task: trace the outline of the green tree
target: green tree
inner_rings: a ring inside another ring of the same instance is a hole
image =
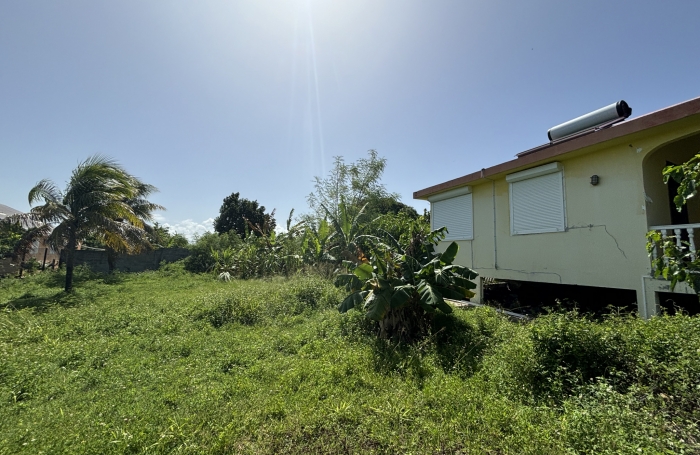
[[[414,219],[418,219],[419,215],[415,208],[400,202],[395,195],[380,197],[370,196],[367,201],[368,202],[366,210],[369,218],[374,218],[381,215],[393,215],[404,214],[410,218]]]
[[[185,248],[189,246],[189,241],[184,235],[177,233],[176,233],[171,236],[168,246],[168,247],[175,248],[175,247],[180,248]]]
[[[47,239],[55,249],[66,248],[66,272],[65,291],[69,293],[72,289],[75,250],[79,241],[91,236],[115,252],[128,252],[137,251],[147,244],[147,234],[144,228],[144,222],[152,220],[152,211],[164,208],[148,201],[147,196],[153,192],[157,191],[155,187],[144,183],[126,171],[114,161],[103,156],[95,155],[79,164],[73,171],[64,191],[60,192],[52,181],[45,179],[37,183],[30,191],[28,197],[30,205],[41,200],[44,204],[32,208],[27,217],[34,221],[53,225],[53,230]]]
[[[217,233],[225,233],[233,230],[236,233],[242,238],[246,238],[246,232],[249,231],[249,222],[255,226],[268,229],[273,232],[276,225],[274,217],[274,211],[270,214],[265,214],[265,206],[260,206],[256,200],[252,201],[244,198],[240,198],[240,194],[236,192],[225,198],[220,209],[220,215],[215,218],[214,223],[214,228]],[[256,230],[256,236],[260,234]]]
[[[150,229],[147,228],[149,240],[151,244],[156,248],[162,248],[179,247],[183,248],[189,245],[187,238],[180,234],[170,232],[170,227],[161,225],[156,221]]]
[[[314,177],[314,191],[306,198],[312,213],[306,218],[311,218],[316,224],[326,217],[332,220],[339,220],[344,215],[340,212],[345,212],[345,216],[353,218],[362,210],[365,205],[372,205],[372,201],[379,205],[379,201],[388,198],[398,201],[398,195],[389,193],[380,181],[386,166],[386,159],[379,156],[375,150],[368,150],[368,158],[363,158],[353,163],[346,164],[343,157],[335,156],[333,168],[326,178]],[[375,213],[365,212],[366,218]]]
[[[0,223],[0,258],[12,256],[17,242],[21,239],[23,234],[27,230],[22,227],[21,222],[11,219],[13,218],[4,218]]]

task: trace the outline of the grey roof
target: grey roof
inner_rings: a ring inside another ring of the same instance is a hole
[[[25,213],[10,207],[0,203],[0,221],[9,216]],[[26,220],[21,223],[23,228],[27,229],[30,227],[37,227],[42,224],[37,222]]]
[[[20,214],[24,213],[22,212],[2,204],[0,204],[0,220],[12,215]]]

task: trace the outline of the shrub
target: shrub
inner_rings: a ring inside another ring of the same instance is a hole
[[[617,386],[627,385],[633,359],[633,354],[628,347],[628,341],[611,320],[606,323],[596,323],[574,312],[548,315],[536,319],[531,328],[531,332],[536,368],[533,380],[536,394],[563,397],[569,396],[581,386],[586,385],[596,378],[606,378]]]
[[[214,327],[219,328],[230,323],[239,323],[245,325],[253,325],[261,319],[262,313],[260,302],[254,299],[245,298],[235,295],[227,298],[210,309],[206,311],[203,315]]]
[[[235,232],[231,232],[220,234],[208,232],[197,238],[194,243],[190,246],[191,253],[189,257],[185,259],[185,270],[197,273],[204,273],[209,271],[215,263],[211,253],[212,251],[222,251],[228,248],[235,248],[241,245],[241,240]]]

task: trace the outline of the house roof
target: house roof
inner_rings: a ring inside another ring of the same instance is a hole
[[[10,216],[18,214],[22,214],[23,212],[2,204],[0,204],[0,220],[1,220],[9,216]]]
[[[480,183],[480,181],[495,175],[525,167],[591,146],[619,138],[688,117],[693,115],[700,114],[700,97],[698,97],[630,120],[619,123],[614,126],[574,137],[570,139],[547,144],[517,154],[518,158],[451,180],[417,191],[413,193],[413,199],[426,199],[430,196],[470,184]]]
[[[0,203],[0,221],[10,216],[25,214],[22,212],[6,205]],[[37,227],[43,224],[34,221],[28,220],[22,220],[21,224],[23,228],[27,229],[31,227]]]

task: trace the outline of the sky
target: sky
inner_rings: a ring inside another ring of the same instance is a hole
[[[313,190],[313,176],[325,176],[337,155],[352,163],[374,149],[388,161],[382,183],[421,212],[429,204],[412,199],[412,192],[509,160],[517,153],[547,142],[548,128],[622,99],[630,103],[634,117],[700,96],[700,4],[697,0],[655,1],[449,0],[128,1],[116,2],[7,0],[0,2],[0,203],[28,211],[27,193],[36,182],[47,177],[63,188],[76,164],[97,153],[114,158],[131,173],[161,190],[150,199],[168,209],[157,213],[158,221],[189,237],[210,229],[224,198],[234,192],[276,211],[277,224],[283,225],[292,207],[297,215],[309,211],[305,197]]]

